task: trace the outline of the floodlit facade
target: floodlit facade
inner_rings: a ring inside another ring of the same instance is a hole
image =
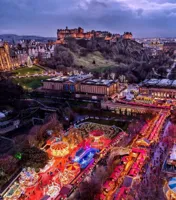
[[[115,80],[94,79],[93,79],[91,74],[86,74],[84,75],[64,76],[62,76],[55,78],[48,79],[44,81],[43,82],[43,89],[46,90],[51,90],[58,91],[66,93],[70,93],[75,94],[75,96],[79,98],[80,97],[91,96],[96,99],[99,98],[96,96],[110,96],[115,94],[118,90],[118,82]]]
[[[9,71],[20,66],[21,64],[25,64],[25,63],[27,59],[27,54],[21,54],[21,53],[14,55],[16,56],[11,56],[10,52],[10,48],[8,43],[4,42],[4,43],[0,45],[0,71]]]
[[[145,95],[155,97],[153,98],[170,99],[176,99],[176,80],[162,79],[149,79],[151,80],[146,80],[140,84],[139,92],[141,95]]]

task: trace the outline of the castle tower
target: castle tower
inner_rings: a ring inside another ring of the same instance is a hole
[[[78,33],[84,33],[84,29],[83,29],[80,27],[78,27]]]

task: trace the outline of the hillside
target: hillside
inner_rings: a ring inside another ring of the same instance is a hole
[[[40,64],[54,69],[69,71],[67,70],[79,69],[87,71],[92,71],[97,78],[101,76],[103,78],[109,77],[111,73],[114,73],[116,78],[119,78],[122,74],[130,82],[139,82],[147,78],[159,78],[166,77],[167,71],[173,64],[173,59],[169,56],[163,53],[155,57],[140,44],[132,40],[120,39],[115,42],[111,43],[104,40],[93,39],[91,40],[76,40],[72,38],[68,40],[66,45],[57,45],[55,48],[54,56],[50,59],[40,61]]]
[[[4,41],[6,41],[10,43],[15,42],[13,41],[17,42],[21,40],[34,40],[44,42],[50,40],[56,41],[55,40],[57,39],[53,37],[44,37],[40,36],[26,35],[21,35],[21,36],[13,34],[1,34],[0,36],[0,40],[1,39]]]
[[[73,53],[74,57],[74,62],[76,66],[85,66],[83,67],[89,70],[99,70],[99,68],[101,68],[112,67],[112,66],[116,67],[119,65],[116,62],[110,59],[108,59],[104,58],[102,54],[98,51],[94,51],[96,52],[91,52],[89,53],[85,56],[81,56],[77,54]]]

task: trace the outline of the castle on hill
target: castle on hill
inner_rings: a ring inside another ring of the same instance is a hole
[[[123,35],[117,34],[113,34],[107,31],[97,31],[93,30],[88,32],[84,32],[84,29],[80,27],[72,29],[69,29],[67,26],[66,29],[58,29],[57,32],[57,43],[59,43],[64,44],[66,39],[69,38],[81,39],[85,39],[89,40],[94,37],[97,38],[104,38],[104,40],[110,41],[121,37],[125,39],[132,39],[132,37],[133,37],[131,32],[124,32],[124,34]]]

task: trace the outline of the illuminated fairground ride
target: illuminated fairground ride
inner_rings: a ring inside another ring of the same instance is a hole
[[[91,146],[94,148],[102,149],[105,145],[106,144],[108,139],[104,136],[104,132],[100,130],[95,130],[91,132],[90,131],[89,136],[91,140]]]
[[[80,165],[77,163],[70,164],[72,163],[68,164],[65,168],[63,173],[59,173],[59,178],[58,176],[61,185],[64,186],[62,185],[66,185],[72,181],[80,172]]]
[[[64,142],[60,141],[62,142],[56,142],[52,144],[50,148],[51,148],[51,154],[56,157],[63,157],[69,154],[69,147],[68,143]]]
[[[77,147],[83,140],[82,135],[79,129],[73,128],[72,127],[69,131],[69,134],[68,135],[63,137],[62,140],[64,142],[65,142],[69,144],[69,147],[71,150]]]
[[[89,133],[90,137],[93,137],[95,142],[99,142],[100,140],[104,135],[105,134],[101,131],[99,130],[95,130]]]
[[[73,160],[73,162],[80,164],[81,169],[83,169],[89,165],[93,159],[93,158],[95,155],[95,154],[99,152],[99,149],[88,147],[84,147],[86,148],[81,148],[77,151]]]
[[[38,182],[39,176],[35,171],[33,168],[28,167],[27,169],[25,168],[23,169],[20,175],[19,182],[21,186],[27,187],[31,187],[33,186]]]

